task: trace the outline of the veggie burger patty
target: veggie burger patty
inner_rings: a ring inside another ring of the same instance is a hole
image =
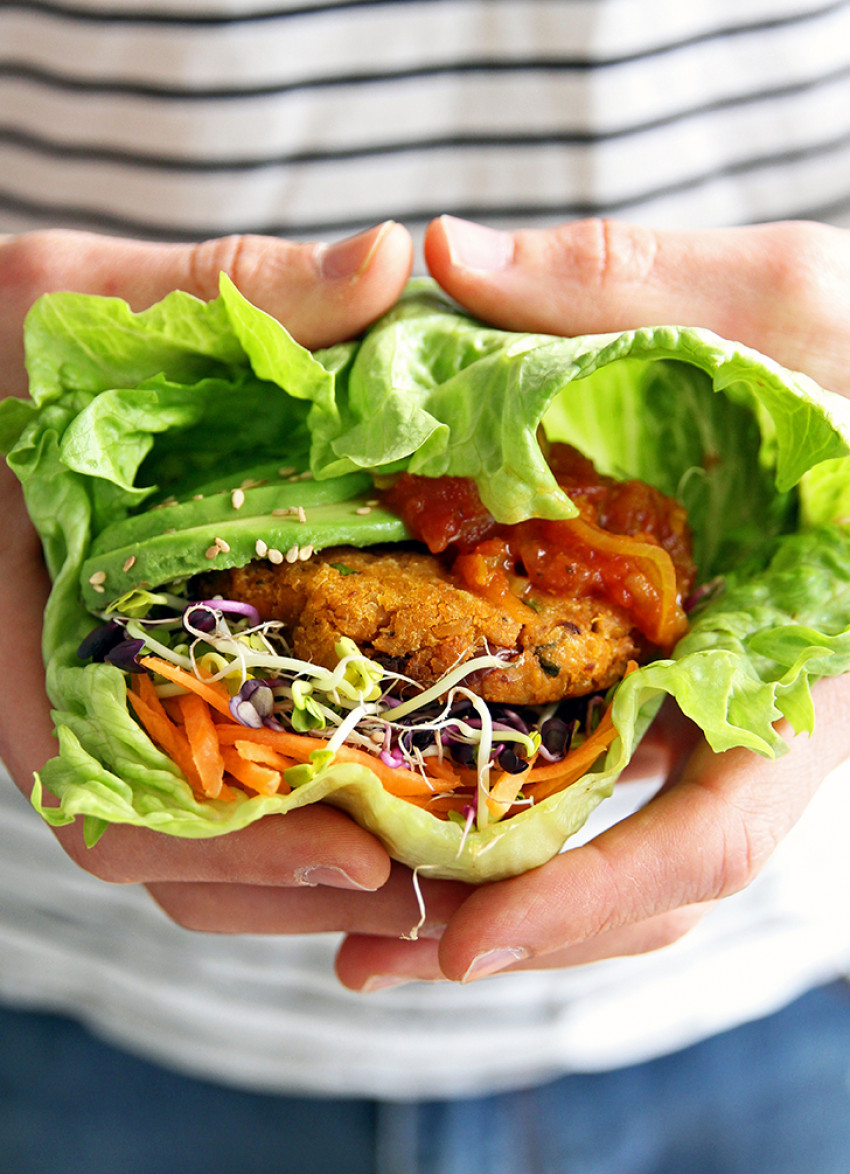
[[[510,612],[457,584],[437,556],[421,552],[337,547],[314,554],[310,561],[275,566],[265,561],[203,577],[196,587],[200,597],[220,596],[253,604],[262,620],[281,620],[296,657],[332,668],[339,660],[334,648],[342,636],[351,638],[369,658],[428,687],[454,668],[485,651],[509,653],[504,668],[490,670],[467,682],[469,688],[488,701],[538,705],[605,689],[622,677],[628,661],[639,658],[639,647],[631,621],[623,609],[594,598],[548,597],[537,610],[524,604]]]

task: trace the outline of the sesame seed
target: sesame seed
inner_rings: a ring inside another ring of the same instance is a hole
[[[105,587],[101,584],[97,583],[92,585],[94,591],[101,594],[105,593]]]
[[[313,545],[306,545],[299,550],[298,558],[302,561],[306,561],[310,559],[314,551]]]
[[[306,470],[300,474],[299,479],[304,481],[308,481],[313,479],[313,475],[310,470]]]
[[[193,496],[192,500],[196,501],[200,501],[204,499],[204,495],[201,493],[200,493],[193,495]]]
[[[125,574],[132,568],[136,561],[136,557],[134,555],[130,555],[126,560],[123,566],[123,570]]]
[[[376,507],[380,505],[380,499],[368,499],[365,504],[371,507]]]
[[[282,478],[290,478],[296,471],[294,466],[288,465],[290,466],[284,466],[278,469],[278,476]]]
[[[306,523],[307,519],[306,513],[303,506],[298,506],[296,511],[298,518],[299,523]]]
[[[232,505],[235,510],[241,509],[245,502],[245,494],[242,488],[237,488],[232,491],[231,498]]]
[[[210,560],[215,559],[220,552],[220,547],[215,544],[207,548],[205,552],[205,557]]]
[[[268,554],[269,549],[266,543],[261,538],[257,538],[255,545],[255,550],[258,557],[263,558]]]
[[[106,572],[101,570],[102,571],[97,571],[92,574],[89,579],[89,583],[94,586],[102,584],[107,580]]]
[[[277,517],[289,516],[292,510],[288,507],[279,507],[272,510],[272,516]]]
[[[265,484],[265,480],[248,478],[241,483],[240,488],[244,490],[259,487]]]
[[[286,553],[285,558],[288,563],[293,563],[297,561],[299,556],[299,549],[297,545],[293,545]]]
[[[270,548],[267,554],[268,560],[277,566],[283,562],[284,557],[281,551],[275,548]]]
[[[358,507],[355,511],[356,515],[364,516],[370,514],[372,507],[368,506]]]
[[[231,549],[230,545],[223,539],[219,537],[214,538],[214,543],[218,548],[221,551],[225,553],[229,553]]]

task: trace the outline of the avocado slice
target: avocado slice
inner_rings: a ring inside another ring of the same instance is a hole
[[[286,477],[276,476],[276,483],[255,484],[256,478],[246,478],[241,485],[196,491],[189,500],[163,503],[105,528],[95,540],[81,570],[80,585],[85,605],[96,612],[134,588],[154,588],[203,572],[242,566],[260,556],[279,563],[292,549],[317,551],[333,545],[367,546],[408,540],[411,536],[400,519],[378,504],[371,476],[357,473],[316,482],[303,472],[284,470]]]

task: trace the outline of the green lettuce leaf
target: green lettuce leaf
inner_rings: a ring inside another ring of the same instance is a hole
[[[786,748],[773,726],[784,715],[798,732],[812,728],[811,683],[850,668],[850,539],[843,525],[849,516],[850,404],[752,351],[701,330],[665,327],[570,339],[496,331],[463,314],[430,285],[415,282],[396,307],[359,340],[311,354],[223,279],[221,297],[209,305],[177,293],[140,315],[115,300],[60,293],[40,300],[28,319],[25,337],[33,400],[0,404],[0,442],[21,482],[53,579],[42,641],[60,751],[42,771],[33,802],[54,825],[83,816],[90,843],[111,823],[126,822],[190,838],[225,833],[271,813],[322,800],[341,806],[380,837],[397,859],[439,875],[483,880],[517,873],[549,859],[610,791],[661,700],[672,695],[717,751],[740,745],[771,757]],[[641,667],[615,688],[612,715],[620,736],[583,780],[520,814],[471,833],[387,794],[368,769],[330,762],[287,796],[199,802],[176,767],[148,739],[126,708],[124,674],[106,665],[80,665],[75,649],[113,594],[206,569],[210,533],[228,540],[235,562],[245,561],[272,524],[275,503],[309,494],[314,518],[299,533],[309,543],[403,541],[405,529],[379,510],[351,521],[374,473],[474,476],[485,504],[503,521],[570,516],[575,509],[551,477],[537,434],[542,422],[549,438],[573,442],[612,475],[644,479],[685,502],[692,522],[700,580],[713,588],[671,658]],[[108,560],[110,593],[101,597],[88,581]],[[230,507],[229,489],[245,484],[245,512]],[[42,785],[59,798],[59,807],[43,807]]]

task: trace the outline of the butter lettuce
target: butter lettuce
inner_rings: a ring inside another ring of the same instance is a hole
[[[811,682],[850,669],[850,404],[755,352],[699,329],[663,327],[570,339],[497,331],[464,315],[428,283],[418,282],[362,339],[310,354],[223,278],[220,297],[208,304],[178,292],[138,315],[119,300],[61,293],[42,298],[26,321],[26,347],[32,399],[0,403],[0,446],[23,484],[29,511],[41,535],[53,586],[45,617],[43,646],[59,750],[38,779],[33,802],[53,825],[84,817],[89,843],[116,821],[195,838],[229,832],[264,816],[321,800],[335,803],[379,836],[398,860],[438,875],[484,880],[514,874],[550,859],[611,789],[661,700],[671,695],[718,752],[739,745],[772,757],[786,748],[773,726],[784,715],[798,732],[812,729]],[[310,543],[400,541],[405,529],[382,510],[341,518],[337,505],[366,499],[374,473],[474,476],[484,501],[500,521],[571,516],[575,509],[552,478],[537,437],[541,422],[549,437],[575,443],[607,473],[644,479],[685,502],[691,519],[701,583],[713,587],[672,657],[640,668],[615,688],[613,714],[619,736],[597,766],[575,785],[512,818],[472,833],[388,795],[368,769],[333,762],[285,797],[238,796],[234,802],[198,801],[174,764],[151,743],[126,709],[124,674],[106,665],[82,665],[75,652],[99,611],[115,596],[210,568],[205,555],[213,533],[231,548],[215,566],[236,565],[250,558],[257,538]],[[305,525],[273,513],[295,496],[314,502]],[[244,484],[245,507],[231,510],[228,489]],[[105,594],[90,582],[93,570],[108,567]],[[59,807],[43,807],[43,786],[59,798]]]

